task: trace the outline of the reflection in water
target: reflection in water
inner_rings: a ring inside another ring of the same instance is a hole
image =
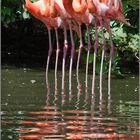
[[[80,108],[78,107],[80,102],[81,89],[81,84],[79,79],[79,75],[77,75],[77,98],[76,105],[75,106],[77,110]]]
[[[47,74],[46,81],[47,93],[46,102],[46,106],[49,106],[50,94],[50,85],[48,80],[48,76]],[[56,80],[57,82],[57,79]]]
[[[111,114],[112,112],[111,108],[111,104],[112,100],[111,99],[111,95],[109,91],[108,93],[108,114]]]
[[[51,91],[49,80],[47,80],[47,95],[46,104],[41,110],[35,111],[31,111],[27,113],[27,116],[24,116],[20,122],[20,127],[18,128],[19,134],[19,138],[22,140],[53,140],[76,139],[97,139],[99,138],[103,140],[109,139],[132,140],[137,140],[139,135],[132,135],[131,128],[134,128],[134,125],[129,125],[128,129],[131,135],[123,133],[122,129],[123,131],[125,128],[127,133],[127,128],[123,127],[118,123],[118,119],[112,115],[112,111],[111,104],[112,106],[111,98],[111,94],[108,95],[108,103],[105,102],[105,96],[101,91],[99,94],[95,94],[92,89],[85,88],[86,92],[82,93],[81,82],[78,76],[77,78],[77,98],[72,99],[69,92],[69,99],[65,98],[65,93],[63,89],[62,92],[61,97],[58,93],[58,82],[56,78],[55,82],[55,86],[54,91]],[[61,98],[61,105],[58,98]],[[74,105],[69,107],[69,103]]]

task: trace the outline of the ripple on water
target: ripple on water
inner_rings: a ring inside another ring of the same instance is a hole
[[[21,70],[12,70],[8,69],[5,73],[3,86],[2,109],[1,115],[2,115],[1,123],[2,125],[2,138],[9,140],[54,140],[77,139],[88,139],[113,140],[117,139],[122,140],[138,140],[139,134],[139,128],[138,124],[139,118],[139,105],[138,101],[136,97],[132,98],[134,96],[133,92],[137,84],[136,81],[137,77],[131,79],[130,84],[128,79],[126,80],[116,80],[112,79],[112,91],[111,96],[108,96],[106,84],[106,79],[103,79],[104,87],[103,92],[104,93],[100,94],[97,87],[95,95],[91,94],[91,76],[89,76],[89,86],[87,91],[85,90],[83,85],[85,85],[84,79],[85,73],[81,73],[79,81],[82,86],[79,86],[75,76],[73,76],[73,81],[71,93],[69,91],[67,85],[65,90],[62,95],[61,88],[61,75],[58,76],[57,91],[56,88],[54,78],[54,73],[50,71],[50,77],[53,79],[50,79],[50,86],[46,91],[44,86],[45,84],[44,75],[40,71],[33,72],[29,70],[23,73],[23,69]],[[19,83],[25,83],[24,86],[19,86],[18,87]],[[132,90],[129,92],[129,88],[134,85]],[[9,79],[13,81],[9,85],[8,83]],[[68,78],[68,73],[66,73],[66,81]],[[35,79],[35,81],[30,81],[31,79]],[[119,86],[122,88],[117,88],[116,85]],[[121,86],[123,85],[130,85],[128,86]],[[18,80],[13,77],[19,78]],[[98,81],[98,76],[96,80]]]

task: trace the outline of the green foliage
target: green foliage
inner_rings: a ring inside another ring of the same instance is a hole
[[[132,53],[138,52],[139,48],[139,36],[138,34],[134,34],[134,36],[132,33],[128,33],[123,30],[123,27],[119,27],[118,29],[118,27],[114,27],[112,30],[112,32],[115,44],[116,44],[117,48],[118,49],[123,52],[123,51],[127,50],[132,51]]]
[[[139,0],[123,0],[124,3],[124,1],[128,3],[127,4],[131,6],[133,9],[134,10],[138,9],[139,7]]]
[[[9,0],[3,0],[2,2],[1,13],[1,17],[2,25],[6,26],[7,28],[9,25],[10,24],[20,20],[26,20],[24,19],[29,18],[29,15],[26,9],[24,9],[22,3],[21,4],[20,0],[11,0],[13,1]]]

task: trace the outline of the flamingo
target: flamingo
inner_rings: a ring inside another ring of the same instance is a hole
[[[87,4],[89,13],[91,13],[94,17],[94,22],[95,32],[94,47],[93,63],[93,70],[92,85],[92,93],[94,93],[95,81],[95,76],[96,62],[97,48],[99,47],[98,32],[99,21],[96,14],[97,10],[95,4],[94,5],[93,0],[87,0]]]
[[[68,46],[67,34],[66,21],[65,22],[66,17],[66,13],[64,8],[63,7],[62,0],[55,0],[54,3],[55,8],[59,14],[60,17],[63,22],[62,27],[63,25],[64,33],[64,40],[63,55],[62,70],[62,89],[64,89],[64,84],[65,70],[65,64],[67,52]]]
[[[73,0],[72,4],[74,11],[76,15],[75,16],[77,20],[77,16],[81,17],[79,21],[79,18],[77,22],[78,22],[80,26],[80,22],[85,24],[87,29],[88,43],[88,50],[87,54],[86,67],[86,86],[87,88],[87,83],[88,69],[88,65],[89,57],[91,46],[89,31],[89,26],[92,22],[93,20],[93,16],[89,13],[88,9],[87,2],[86,0]],[[79,48],[79,52],[77,64],[77,76],[78,74],[79,65],[81,50],[83,48]],[[80,35],[81,45],[83,44],[82,41],[82,35]],[[81,30],[81,28],[78,29]]]
[[[102,78],[103,64],[105,51],[107,46],[106,41],[104,35],[103,27],[105,27],[105,28],[109,34],[110,42],[110,48],[111,46],[110,55],[109,65],[108,80],[108,92],[110,92],[110,84],[111,68],[112,58],[114,47],[114,45],[112,39],[112,35],[109,23],[110,23],[110,18],[114,18],[126,24],[128,24],[128,23],[124,18],[123,14],[122,13],[122,7],[121,0],[92,0],[88,0],[89,7],[88,7],[91,12],[95,15],[99,22],[100,27],[101,25],[102,31],[102,38],[103,42],[102,55],[101,61],[100,76],[100,92],[102,92]],[[94,9],[96,10],[92,10],[92,8]]]
[[[70,31],[71,45],[72,45],[71,52],[70,64],[69,77],[69,84],[70,82],[69,86],[70,84],[69,88],[71,91],[71,77],[72,69],[73,59],[75,47],[75,45],[73,37],[72,29],[76,31],[78,34],[77,28],[71,21],[71,17],[67,12],[64,7],[63,2],[63,0],[55,0],[55,6],[59,14],[61,19],[62,19],[63,23],[62,25],[64,30],[64,44],[63,53],[64,51],[63,57],[62,72],[62,90],[64,90],[64,86],[65,70],[65,63],[67,52],[68,46],[67,33],[67,29],[71,30]]]
[[[59,51],[59,47],[58,34],[57,30],[58,28],[61,24],[61,20],[57,17],[56,16],[57,13],[56,12],[53,7],[53,2],[51,3],[52,5],[50,6],[48,2],[48,0],[40,0],[33,3],[29,1],[31,0],[21,0],[27,10],[36,18],[44,23],[48,30],[49,40],[49,48],[47,61],[46,68],[46,80],[47,78],[48,70],[50,58],[52,53],[52,49],[51,36],[51,28],[55,28],[55,31],[57,43],[56,59],[55,66],[55,76],[56,78],[57,71],[57,67]],[[47,9],[51,8],[50,9],[50,10]]]
[[[49,46],[48,55],[46,69],[46,80],[47,78],[48,70],[50,58],[52,53],[52,49],[51,36],[51,24],[49,20],[47,19],[49,18],[43,18],[40,11],[41,9],[40,10],[39,6],[41,3],[41,1],[39,1],[32,3],[28,0],[21,0],[27,10],[36,18],[44,23],[47,28],[48,32],[49,40]]]
[[[108,4],[110,3],[107,3],[107,0],[100,0],[102,1],[97,0],[93,0],[93,2],[96,8],[96,13],[95,15],[99,21],[100,25],[102,29],[102,38],[103,42],[102,55],[101,61],[100,76],[100,92],[102,92],[102,76],[103,66],[104,56],[106,48],[106,43],[104,35],[103,26],[106,27],[107,31],[108,30],[110,38],[110,42],[111,46],[110,54],[109,67],[108,82],[108,87],[110,84],[110,77],[111,73],[110,72],[111,70],[112,56],[114,48],[114,45],[113,44],[111,32],[109,26],[110,28],[109,24],[109,20],[110,20],[107,16],[106,18],[106,14],[109,9],[109,5]]]
[[[97,27],[100,26],[101,26],[102,30],[102,38],[103,42],[102,55],[101,63],[100,74],[100,93],[102,90],[102,78],[103,64],[103,60],[106,48],[107,47],[106,42],[104,35],[103,27],[107,28],[107,25],[105,24],[103,24],[102,17],[103,16],[99,13],[101,13],[98,7],[97,7],[95,2],[94,1],[94,0],[87,0],[88,2],[88,8],[91,13],[95,16],[95,23],[94,21],[95,27],[95,39],[94,50],[94,54],[93,69],[93,73],[92,88],[94,93],[95,78],[95,74],[96,60],[96,54],[99,43],[98,38],[97,31]],[[102,7],[105,7],[103,4]],[[99,0],[96,0],[97,1]]]
[[[108,0],[109,8],[107,11],[108,13],[108,18],[110,17],[122,22],[127,25],[129,26],[130,25],[125,19],[124,14],[123,16],[122,4],[121,0],[111,0],[113,1]],[[111,48],[110,53],[109,67],[108,80],[108,93],[110,96],[110,83],[111,69],[112,58],[114,47],[112,39],[112,35],[110,26],[109,25],[109,29],[108,33],[109,31],[110,41]],[[109,20],[108,21],[109,23]]]
[[[60,49],[59,44],[58,33],[58,29],[62,23],[62,20],[59,18],[58,13],[55,7],[55,0],[44,0],[44,3],[43,3],[45,6],[43,13],[42,11],[42,16],[44,17],[48,17],[52,26],[55,30],[56,38],[56,42],[57,46],[56,53],[55,68],[55,78],[57,81],[57,73],[58,61]]]
[[[96,7],[95,17],[96,15],[96,17],[99,21],[100,27],[101,25],[102,33],[102,38],[103,42],[102,55],[101,61],[100,76],[100,94],[102,91],[102,80],[103,66],[104,57],[107,46],[107,45],[104,34],[103,27],[105,27],[108,31],[108,27],[106,23],[107,22],[103,23],[103,21],[105,18],[105,12],[106,12],[108,8],[107,5],[103,4],[105,3],[101,3],[102,2],[101,0],[100,4],[101,5],[97,4],[97,1],[100,2],[97,0],[95,1],[93,0],[95,2],[93,2]],[[97,7],[98,6],[100,7]]]
[[[75,47],[75,45],[73,37],[73,31],[71,30],[75,30],[79,36],[79,31],[77,30],[77,26],[75,22],[72,18],[72,13],[71,4],[71,0],[67,1],[69,0],[62,0],[62,4],[64,9],[65,9],[65,14],[66,12],[65,17],[66,17],[65,20],[65,22],[66,20],[70,30],[71,46],[72,44],[71,52],[70,60],[69,75],[69,90],[71,93],[71,83],[72,69],[74,55]],[[63,84],[63,81],[62,82]]]
[[[75,12],[73,8],[73,4],[72,6],[73,2],[73,0],[63,0],[63,3],[64,7],[69,15],[70,15],[70,18],[78,23],[79,27],[80,37],[80,42],[79,51],[77,63],[77,74],[78,76],[79,63],[80,59],[81,51],[83,47],[82,35],[81,30],[81,26],[82,22],[80,20],[80,16],[76,16]]]

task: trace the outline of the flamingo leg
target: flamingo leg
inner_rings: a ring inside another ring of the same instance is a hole
[[[74,55],[75,45],[73,35],[71,24],[69,24],[70,33],[71,43],[72,46],[71,51],[70,62],[69,75],[69,89],[71,92],[71,83],[72,71],[73,59]]]
[[[95,37],[94,50],[94,54],[93,67],[93,72],[92,85],[92,93],[94,93],[95,83],[95,73],[96,65],[96,61],[97,49],[99,44],[98,37],[97,29],[96,20],[95,22]]]
[[[108,79],[108,95],[110,95],[110,91],[111,77],[111,70],[112,62],[112,58],[114,50],[114,44],[113,43],[111,29],[109,25],[109,32],[108,30],[109,34],[110,42],[110,48],[111,46],[110,51],[110,55],[109,66]]]
[[[78,77],[79,69],[79,65],[81,54],[81,53],[83,46],[82,34],[81,29],[81,25],[79,24],[80,38],[80,43],[78,56],[77,65],[77,69],[76,67],[77,71],[77,75]]]
[[[102,30],[102,38],[103,42],[102,55],[101,61],[100,74],[100,93],[102,93],[102,79],[103,67],[104,57],[106,49],[106,42],[103,29],[103,21],[101,20],[100,22]]]
[[[89,57],[91,46],[90,38],[88,25],[85,27],[87,27],[87,31],[88,39],[88,50],[87,54],[86,67],[86,87],[87,89],[87,85],[88,81],[87,83],[88,79],[88,65]]]
[[[65,65],[66,57],[68,46],[67,35],[67,31],[65,25],[64,28],[64,43],[63,54],[63,58],[62,71],[62,90],[64,90],[64,85],[65,71]]]
[[[57,73],[58,61],[60,49],[59,45],[58,32],[56,28],[55,29],[56,38],[57,46],[56,55],[55,68],[55,80],[57,80]]]
[[[49,48],[47,61],[46,68],[46,82],[47,84],[48,76],[48,70],[49,66],[50,58],[52,54],[52,49],[51,36],[51,32],[50,28],[48,28],[49,42]]]

